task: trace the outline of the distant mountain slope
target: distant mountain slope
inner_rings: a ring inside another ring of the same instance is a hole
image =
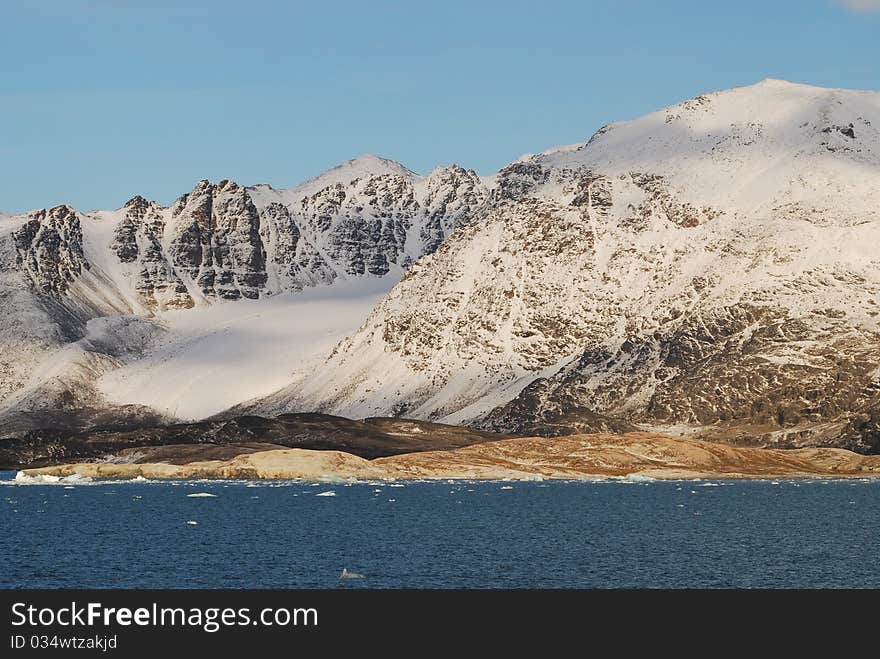
[[[364,327],[340,344],[323,366],[249,408],[265,413],[294,409],[320,410],[355,417],[386,414],[472,423],[499,430],[539,432],[565,419],[569,432],[608,418],[668,431],[771,445],[832,443],[867,451],[880,447],[880,147],[880,97],[879,93],[824,89],[767,79],[757,85],[701,96],[634,121],[605,126],[586,143],[524,158],[501,170],[492,182],[488,208],[410,270],[373,312]]]

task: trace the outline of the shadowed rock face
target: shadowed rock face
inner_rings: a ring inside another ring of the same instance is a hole
[[[160,308],[191,308],[195,302],[164,252],[163,239],[166,223],[160,206],[154,202],[148,202],[143,197],[137,196],[125,204],[123,217],[116,227],[114,240],[111,246],[121,263],[136,263],[139,267],[134,285],[142,304],[151,309]]]
[[[13,233],[13,240],[17,254],[16,263],[27,275],[35,289],[41,293],[54,297],[60,297],[66,293],[70,285],[89,265],[83,254],[82,230],[79,218],[74,210],[64,204],[48,210],[36,211],[28,215],[27,223]]]
[[[809,318],[790,319],[783,312],[740,305],[684,323],[667,333],[625,341],[617,351],[590,350],[550,378],[536,380],[512,401],[492,411],[479,425],[487,429],[523,433],[524,429],[551,427],[561,415],[570,421],[561,435],[577,432],[578,422],[595,428],[596,409],[620,423],[664,426],[686,423],[697,428],[701,437],[734,443],[789,447],[834,445],[865,453],[880,452],[878,425],[880,389],[876,374],[880,368],[880,334],[849,326],[845,321],[818,313]]]
[[[388,273],[392,263],[403,265],[401,261],[410,223],[419,206],[413,195],[412,186],[405,176],[389,175],[381,177],[372,177],[360,190],[358,195],[352,195],[341,183],[325,189],[303,200],[302,205],[303,212],[316,232],[326,232],[328,256],[342,265],[345,273],[354,276],[368,274],[382,276]]]
[[[187,275],[207,298],[237,299],[241,298],[256,299],[260,296],[260,290],[267,281],[266,256],[260,236],[260,216],[246,189],[230,181],[222,181],[216,185],[204,180],[199,182],[192,192],[180,198],[172,208],[171,215],[174,222],[174,232],[170,248],[170,257],[176,269]]]
[[[127,202],[115,227],[111,248],[120,263],[132,265],[134,286],[142,304],[150,309],[187,308],[194,306],[193,294],[209,302],[215,300],[257,299],[272,293],[291,291],[336,280],[340,273],[349,276],[385,276],[396,266],[403,269],[423,255],[433,252],[457,225],[464,222],[486,202],[487,193],[476,173],[453,166],[437,170],[424,180],[424,191],[416,195],[415,175],[399,166],[400,173],[363,173],[349,181],[333,183],[312,192],[286,197],[281,192],[247,188],[226,180],[214,184],[204,179],[167,209],[138,195]],[[81,237],[73,237],[72,244],[81,251]],[[41,259],[47,265],[54,257],[50,253]]]
[[[230,447],[237,445],[271,444],[275,446],[344,451],[366,458],[372,458],[415,451],[448,449],[511,436],[440,424],[402,419],[371,418],[360,421],[319,414],[287,414],[274,419],[249,416],[231,419],[133,429],[97,429],[79,433],[54,430],[34,430],[23,437],[0,440],[0,467],[16,468],[89,458],[99,458],[122,451],[171,445],[212,445]],[[177,454],[184,457],[195,449],[180,449]],[[169,460],[175,457],[170,452],[158,453]]]

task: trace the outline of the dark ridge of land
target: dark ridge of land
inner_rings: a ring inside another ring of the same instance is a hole
[[[123,452],[123,459],[132,459],[132,451],[149,448],[148,454],[155,460],[180,464],[188,462],[189,453],[205,460],[204,445],[215,445],[210,459],[228,459],[244,453],[281,448],[298,448],[318,450],[338,450],[368,459],[425,451],[442,451],[510,437],[510,435],[417,420],[377,417],[360,420],[315,413],[296,413],[270,418],[251,416],[127,429],[99,428],[83,431],[44,429],[30,431],[23,436],[0,440],[0,468],[11,469],[33,468],[68,462],[99,459]],[[159,448],[174,445],[163,452]]]

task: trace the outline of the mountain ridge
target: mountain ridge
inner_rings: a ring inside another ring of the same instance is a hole
[[[175,418],[310,411],[353,417],[400,415],[521,434],[558,434],[643,428],[770,446],[840,445],[868,452],[880,444],[880,262],[872,246],[880,242],[880,192],[872,183],[880,173],[880,93],[827,89],[769,79],[754,85],[707,93],[630,121],[607,124],[585,142],[522,157],[487,178],[454,165],[420,176],[392,161],[362,155],[290,190],[203,181],[167,208],[135,196],[123,209],[85,214],[57,206],[40,218],[11,219],[31,228],[4,244],[6,220],[0,225],[0,253],[13,256],[0,271],[17,312],[1,322],[17,324],[21,345],[78,346],[79,387],[102,381],[89,396],[100,406],[109,402]],[[221,383],[238,372],[222,362],[269,329],[273,348],[302,339],[277,329],[300,326],[303,315],[287,296],[351,286],[358,280],[388,283],[363,296],[357,313],[347,301],[319,314],[351,312],[331,340],[315,341],[307,357],[261,358],[237,393]],[[54,405],[83,406],[77,386],[61,385],[53,398],[39,381],[33,395]],[[27,315],[52,319],[52,336],[26,336],[18,319]],[[152,382],[163,378],[198,383],[198,396],[179,387],[163,397]],[[0,364],[13,379],[35,371],[36,361],[26,350],[22,364]],[[220,327],[205,340],[196,318]],[[261,368],[271,375],[261,386],[252,385]],[[31,404],[20,395],[13,402],[23,410]],[[48,378],[58,384],[70,369]],[[212,396],[226,406],[202,404]]]
[[[120,209],[83,213],[65,204],[4,218],[0,228],[0,298],[10,301],[9,315],[0,321],[0,345],[0,428],[32,429],[41,414],[50,423],[64,423],[62,410],[69,409],[72,427],[82,427],[104,416],[103,407],[152,419],[199,418],[221,410],[228,399],[220,394],[214,403],[204,401],[211,391],[195,396],[180,384],[176,392],[187,398],[183,407],[162,405],[153,391],[134,404],[113,398],[119,378],[127,379],[125,368],[159,345],[161,364],[135,376],[143,379],[194,377],[169,366],[196,347],[218,359],[231,343],[222,336],[232,327],[243,328],[255,312],[247,308],[211,310],[220,301],[282,299],[257,313],[282,324],[296,323],[289,340],[303,345],[303,355],[291,355],[285,346],[253,347],[254,370],[268,369],[271,376],[261,385],[256,371],[251,377],[251,396],[281,387],[285,368],[292,368],[357,326],[365,305],[392,286],[410,264],[435,247],[483,201],[482,181],[475,174],[457,166],[438,168],[424,178],[393,161],[365,154],[293,188],[280,190],[263,185],[245,187],[226,179],[213,183],[204,178],[167,207],[135,194]],[[323,320],[304,323],[298,314],[322,309]],[[176,310],[206,317],[202,328],[196,320],[181,320]],[[149,381],[122,387],[127,392],[149,389]],[[117,380],[105,387],[97,381],[112,372]],[[355,305],[331,304],[347,296],[357,298]],[[280,361],[266,354],[273,348],[279,351]],[[340,315],[337,328],[329,323],[334,313]],[[219,320],[223,327],[218,332],[208,325]],[[286,341],[284,335],[272,337],[275,344]]]

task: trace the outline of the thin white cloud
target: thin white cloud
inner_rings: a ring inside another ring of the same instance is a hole
[[[861,12],[880,12],[880,0],[841,0],[841,4],[852,11]]]

